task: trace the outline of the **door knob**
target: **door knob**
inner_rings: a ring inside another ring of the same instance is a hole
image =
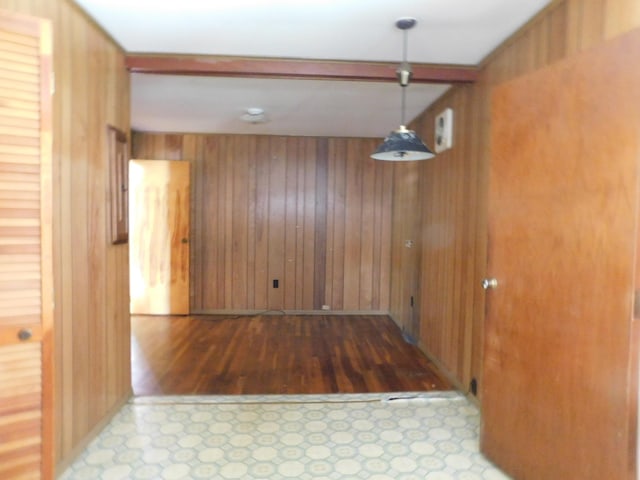
[[[30,340],[32,336],[32,332],[31,329],[22,329],[18,332],[18,336],[19,340],[24,341]]]
[[[484,278],[482,282],[482,288],[486,290],[490,289],[494,289],[498,287],[498,283],[497,279],[493,278]]]

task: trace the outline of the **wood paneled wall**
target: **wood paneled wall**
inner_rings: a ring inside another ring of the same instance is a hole
[[[493,53],[484,63],[479,82],[473,85],[454,87],[414,122],[414,128],[433,145],[434,116],[448,106],[454,110],[454,148],[421,165],[419,188],[414,198],[415,208],[422,211],[420,249],[421,266],[420,285],[420,343],[424,350],[441,365],[466,390],[471,379],[476,378],[482,388],[481,371],[484,307],[484,292],[479,284],[486,275],[487,235],[487,206],[490,120],[489,105],[492,88],[500,83],[535,70],[640,25],[640,3],[635,0],[567,0],[555,2]],[[404,278],[412,278],[413,272],[405,269]]]
[[[419,340],[421,327],[419,314],[421,299],[419,290],[421,242],[421,210],[423,206],[418,200],[419,189],[422,169],[422,162],[401,162],[393,165],[394,188],[392,220],[392,266],[390,282],[391,293],[389,314],[412,342]]]
[[[53,237],[54,249],[56,392],[56,432],[57,462],[62,465],[71,460],[77,449],[82,447],[92,433],[130,394],[130,375],[128,267],[127,245],[110,245],[108,229],[108,180],[106,126],[111,124],[124,131],[129,131],[129,80],[122,51],[69,0],[0,0],[0,8],[53,20],[55,90],[53,111],[54,227]]]
[[[133,139],[133,157],[143,159],[189,160],[192,164],[192,258],[191,307],[193,313],[223,310],[320,310],[324,304],[337,311],[389,311],[391,261],[391,230],[393,175],[392,165],[368,158],[378,143],[372,139],[354,139],[229,135],[182,135],[135,133]],[[279,288],[273,288],[273,279],[279,280]]]

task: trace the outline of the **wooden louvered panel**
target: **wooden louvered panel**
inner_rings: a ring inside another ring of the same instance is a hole
[[[22,261],[7,262],[8,258],[5,256],[0,256],[0,281],[12,279],[34,279],[39,280],[39,265],[30,261],[29,259],[30,255],[22,255],[15,258],[26,258],[27,260]]]
[[[26,164],[26,163],[35,165],[39,164],[39,155],[35,154],[29,156],[24,155],[20,157],[21,162]],[[16,154],[6,153],[0,152],[0,162],[11,162],[16,160]]]
[[[51,410],[51,346],[50,341],[51,315],[51,280],[50,115],[49,83],[50,42],[49,23],[24,17],[8,15],[0,12],[0,479],[52,478],[52,421],[41,412]],[[31,337],[21,343],[18,333],[31,332]]]
[[[27,53],[27,55],[38,55],[39,40],[38,38],[20,33],[13,32],[2,30],[0,33],[0,40],[3,44],[3,49],[10,48],[12,45],[17,46],[31,47],[31,53]]]
[[[24,191],[26,190],[18,191],[10,191],[7,189],[4,190],[0,189],[0,200],[6,200],[4,199],[15,200],[28,200],[35,201],[39,202],[39,196],[37,191]],[[2,164],[2,161],[0,157],[0,164]]]
[[[17,71],[34,74],[38,75],[39,65],[36,59],[26,55],[22,52],[1,51],[0,54],[0,62],[5,70]]]
[[[9,98],[5,96],[0,96],[0,104],[5,108],[14,108],[18,110],[23,110],[35,112],[39,112],[38,105],[38,100],[37,96],[31,100],[29,99],[21,100],[13,97]]]
[[[39,343],[22,344],[0,347],[0,478],[40,478],[41,458],[41,410],[42,406],[41,385],[41,348]]]
[[[0,94],[0,175],[0,275],[0,328],[8,327],[10,333],[5,332],[4,337],[9,340],[17,327],[23,328],[40,324],[41,304],[40,244],[41,240],[40,181],[40,74],[39,42],[33,36],[2,32],[0,36],[0,81],[6,88]],[[7,257],[26,254],[34,255],[12,262]]]
[[[0,154],[9,154],[13,156],[23,156],[21,155],[29,156],[33,156],[38,157],[40,152],[38,147],[17,145],[4,145],[0,144]],[[2,108],[0,108],[0,115],[2,115]],[[37,161],[33,163],[39,163]]]
[[[31,137],[35,133],[32,128],[27,127],[27,128],[22,127],[18,125],[4,124],[0,124],[0,135],[12,135],[26,137]]]
[[[23,53],[1,51],[0,54],[0,71],[9,72],[10,74],[17,73],[39,77],[39,64],[37,63],[37,59],[31,58],[31,59]]]
[[[5,163],[0,165],[0,173],[4,175],[21,175],[25,176],[29,175],[29,177],[24,177],[29,179],[29,181],[39,181],[39,168],[35,166],[18,164]]]
[[[12,117],[4,116],[6,117],[0,117],[0,125],[30,129],[31,133],[35,133],[35,129],[37,129],[38,125],[38,120],[30,119],[23,119]],[[19,94],[17,90],[13,90],[18,94]],[[0,86],[2,83],[0,80]]]

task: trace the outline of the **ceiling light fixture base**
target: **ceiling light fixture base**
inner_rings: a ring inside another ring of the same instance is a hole
[[[411,17],[402,17],[397,20],[395,25],[398,29],[403,30],[407,30],[412,28],[417,24],[417,20],[415,18]]]
[[[246,109],[246,112],[241,116],[241,120],[247,123],[256,124],[261,123],[265,123],[267,120],[266,115],[264,109],[257,107],[251,107]]]

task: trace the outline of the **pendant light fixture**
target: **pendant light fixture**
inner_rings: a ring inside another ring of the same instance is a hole
[[[401,18],[396,21],[396,27],[403,31],[403,60],[396,71],[396,75],[402,91],[401,100],[401,123],[399,128],[388,135],[371,157],[377,160],[398,161],[408,161],[428,159],[434,157],[434,153],[422,142],[415,132],[406,128],[405,121],[406,87],[409,85],[412,74],[411,67],[407,61],[407,44],[408,30],[414,27],[416,23],[416,18]]]

